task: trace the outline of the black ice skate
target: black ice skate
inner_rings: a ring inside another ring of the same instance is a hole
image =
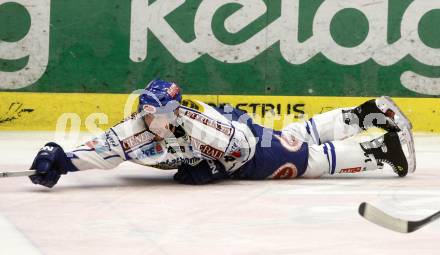
[[[404,152],[405,144],[413,143],[413,140],[408,140],[408,136],[407,132],[411,132],[407,129],[402,132],[390,132],[380,137],[368,142],[361,143],[362,148],[367,154],[375,156],[374,157],[382,168],[384,163],[386,163],[390,165],[393,169],[400,177],[404,177],[410,172],[415,172],[415,153],[409,148],[413,148],[413,146],[407,146],[408,150],[406,154]]]
[[[377,99],[370,100],[357,107],[353,109],[348,111],[344,111],[344,117],[345,123],[349,125],[356,124],[361,128],[365,130],[372,126],[376,127],[381,128],[389,132],[399,132],[405,128],[412,129],[412,124],[390,97],[384,96]]]

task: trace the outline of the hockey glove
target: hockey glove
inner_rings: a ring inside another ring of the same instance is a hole
[[[46,187],[51,188],[55,186],[62,175],[67,174],[68,171],[76,171],[77,169],[67,157],[63,149],[56,143],[50,142],[45,145],[37,154],[31,167],[31,170],[35,170],[38,172],[36,174],[29,177],[34,184],[38,184]]]
[[[178,171],[174,176],[174,180],[182,184],[197,185],[201,185],[210,183],[215,181],[229,178],[229,176],[225,170],[224,166],[220,162],[211,160],[202,160],[198,165],[192,166],[187,164],[183,164],[179,166]]]

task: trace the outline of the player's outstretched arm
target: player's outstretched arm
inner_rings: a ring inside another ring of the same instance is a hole
[[[71,160],[74,166],[81,171],[85,170],[96,169],[113,169],[126,160],[123,150],[120,143],[119,139],[112,129],[110,129],[98,136],[88,141],[82,145],[75,148],[66,152],[67,155]]]
[[[122,149],[116,135],[110,129],[99,136],[69,151],[64,151],[62,147],[55,143],[51,142],[47,144],[38,152],[32,165],[31,169],[38,172],[34,175],[30,176],[31,181],[35,184],[39,184],[51,188],[55,186],[62,175],[66,174],[69,172],[80,171],[92,169],[111,169],[116,167],[124,161]]]

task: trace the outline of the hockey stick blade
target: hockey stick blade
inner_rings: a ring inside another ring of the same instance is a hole
[[[359,214],[363,217],[371,222],[383,227],[397,232],[404,233],[409,233],[413,232],[434,221],[440,218],[440,211],[422,220],[418,221],[409,221],[397,218],[389,215],[380,210],[373,206],[367,203],[363,202],[359,207]]]
[[[29,176],[33,175],[37,172],[34,170],[25,170],[25,171],[7,172],[0,172],[0,178],[14,177],[18,177]]]

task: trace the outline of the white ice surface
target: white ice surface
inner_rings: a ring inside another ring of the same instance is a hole
[[[58,185],[51,190],[31,184],[27,178],[0,179],[0,254],[22,254],[23,249],[34,249],[26,254],[64,255],[112,254],[262,254],[396,254],[401,255],[440,254],[440,220],[412,234],[395,233],[372,224],[359,216],[357,212],[358,205],[365,200],[391,214],[408,219],[421,219],[440,209],[440,136],[416,135],[418,169],[416,174],[400,179],[389,169],[364,174],[322,178],[317,180],[257,181],[229,181],[207,186],[184,186],[172,182],[173,171],[162,171],[126,163],[111,171],[93,171],[69,174],[63,177]],[[12,132],[0,132],[0,171],[28,169],[34,155],[45,142],[54,139],[52,133]]]

